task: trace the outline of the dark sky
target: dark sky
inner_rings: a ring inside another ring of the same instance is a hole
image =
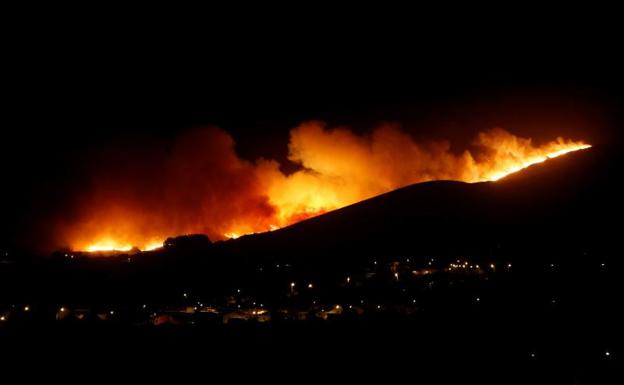
[[[423,16],[394,19],[387,16],[350,23],[339,17],[329,23],[322,18],[293,16],[272,20],[251,16],[226,22],[209,12],[204,19],[177,23],[153,20],[146,27],[127,21],[133,28],[123,29],[108,19],[99,20],[94,27],[89,19],[70,24],[51,19],[17,22],[4,28],[2,155],[2,244],[13,244],[18,231],[32,221],[33,211],[62,201],[68,183],[80,175],[80,163],[92,150],[105,146],[169,140],[185,129],[206,125],[218,125],[234,135],[239,153],[250,160],[262,156],[284,160],[289,130],[302,121],[319,118],[332,125],[345,124],[364,131],[383,121],[399,122],[416,137],[450,138],[461,144],[480,130],[499,125],[517,134],[546,139],[559,135],[601,143],[619,141],[623,84],[615,31],[600,30],[587,33],[585,24],[548,25],[544,31],[521,21],[508,26],[505,18],[494,25],[476,19],[422,23]]]

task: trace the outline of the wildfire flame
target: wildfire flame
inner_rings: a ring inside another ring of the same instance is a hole
[[[58,226],[60,237],[75,250],[98,251],[128,251],[135,247],[145,251],[160,248],[167,237],[178,234],[205,233],[212,239],[234,239],[245,234],[274,230],[317,215],[414,183],[435,180],[454,180],[468,182],[496,181],[530,166],[564,154],[592,147],[584,142],[559,139],[535,146],[531,139],[517,137],[501,129],[494,129],[478,134],[472,149],[457,153],[452,152],[448,142],[417,143],[407,134],[392,126],[383,126],[366,135],[357,135],[345,128],[328,129],[320,122],[311,122],[292,129],[289,147],[289,160],[301,166],[301,170],[287,175],[280,171],[277,161],[261,159],[251,163],[236,156],[233,139],[225,132],[217,129],[195,132],[180,140],[171,152],[141,161],[134,158],[125,163],[125,174],[119,175],[109,170],[98,172],[94,192],[79,208],[80,220]]]
[[[120,244],[113,240],[107,240],[103,241],[99,241],[93,244],[88,245],[85,249],[85,251],[90,252],[113,251],[130,251],[133,247],[130,245],[126,245]]]

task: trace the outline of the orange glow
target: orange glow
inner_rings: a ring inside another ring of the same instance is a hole
[[[84,250],[88,252],[114,251],[130,251],[133,246],[120,244],[113,240],[106,240],[104,241],[100,241],[93,244],[88,245]]]
[[[435,180],[453,180],[471,183],[497,180],[535,164],[572,152],[589,148],[589,143],[560,139],[536,145],[531,139],[518,137],[500,129],[481,132],[471,146],[463,152],[453,152],[448,141],[419,143],[406,133],[393,126],[382,126],[365,135],[358,135],[345,128],[328,129],[322,122],[308,122],[291,131],[288,160],[301,168],[292,174],[284,174],[275,160],[260,159],[252,163],[237,156],[231,136],[221,130],[213,129],[192,134],[180,140],[173,150],[147,165],[137,166],[137,172],[128,171],[120,176],[118,171],[97,175],[95,193],[79,206],[79,220],[58,227],[59,237],[73,249],[91,252],[129,251],[135,247],[143,251],[160,248],[167,237],[183,234],[205,233],[213,240],[235,239],[243,235],[274,230],[360,201],[411,184]]]
[[[87,245],[83,248],[77,249],[91,253],[106,252],[126,252],[130,251],[135,247],[142,251],[149,251],[164,247],[163,246],[163,242],[153,241],[144,244],[139,246],[133,246],[129,244],[125,244],[121,242],[118,242],[112,239],[103,239]]]
[[[524,139],[513,137],[512,142],[492,143],[491,146],[495,149],[497,153],[492,166],[488,167],[483,167],[484,171],[475,181],[496,181],[510,174],[517,172],[530,166],[572,152],[589,148],[592,146],[583,142],[564,141],[561,137],[554,141],[538,147],[532,146],[530,139]],[[486,134],[480,134],[482,142],[488,143],[491,139],[483,136]]]
[[[149,251],[161,248],[163,247],[163,242],[153,242],[148,244],[141,249],[143,251]]]

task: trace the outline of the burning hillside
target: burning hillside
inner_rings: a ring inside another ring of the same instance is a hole
[[[76,250],[96,251],[109,250],[129,250],[135,246],[143,250],[156,248],[170,235],[192,233],[205,233],[212,239],[227,239],[250,233],[269,231],[411,184],[434,180],[452,180],[468,182],[494,181],[536,163],[574,151],[591,147],[585,142],[560,139],[537,145],[530,139],[517,137],[501,129],[494,129],[479,134],[470,149],[459,153],[452,151],[447,141],[419,143],[394,126],[382,126],[366,135],[357,135],[345,128],[328,128],[318,122],[309,122],[290,131],[289,160],[301,168],[298,172],[283,174],[277,161],[260,158],[254,162],[242,159],[236,154],[234,141],[228,133],[214,128],[189,133],[178,139],[172,147],[143,153],[118,154],[103,158],[93,170],[91,185],[76,203],[75,216],[61,220],[55,225],[57,242]]]

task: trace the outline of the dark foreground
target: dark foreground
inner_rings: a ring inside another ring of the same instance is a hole
[[[152,378],[202,382],[241,381],[291,383],[305,380],[357,382],[369,380],[388,384],[403,379],[413,383],[578,384],[616,384],[622,381],[622,334],[620,259],[588,255],[576,258],[554,258],[547,262],[544,257],[514,261],[513,268],[487,272],[441,270],[429,275],[401,273],[399,282],[380,260],[377,264],[376,277],[384,277],[379,281],[364,281],[357,294],[368,293],[367,301],[385,304],[378,311],[376,304],[360,313],[347,311],[324,318],[313,313],[304,320],[279,315],[280,307],[315,308],[302,292],[289,293],[286,279],[281,282],[284,303],[270,307],[272,318],[262,323],[255,319],[234,320],[224,324],[222,318],[205,319],[200,312],[178,317],[178,323],[155,324],[128,320],[84,321],[54,320],[48,316],[29,321],[23,317],[0,327],[0,339],[4,368],[26,368],[24,374],[35,373],[77,380],[112,375],[114,379],[137,377],[142,383]],[[328,303],[342,302],[344,308],[356,299],[344,296],[352,290],[339,286],[334,290],[318,296]],[[403,289],[417,294],[417,305],[413,309],[400,304]],[[371,293],[365,289],[371,284],[377,289]],[[374,296],[380,289],[384,296]],[[278,280],[278,274],[268,281]]]
[[[615,346],[614,336],[606,334],[618,331],[611,325],[558,317],[539,319],[512,320],[489,315],[455,318],[389,319],[373,319],[327,323],[257,324],[218,326],[170,326],[151,328],[121,326],[109,327],[56,327],[2,331],[2,355],[11,356],[11,360],[32,369],[38,368],[64,376],[68,373],[118,373],[125,376],[127,370],[144,378],[168,374],[191,379],[215,379],[251,380],[259,378],[274,382],[298,382],[299,378],[340,379],[350,382],[359,379],[378,379],[385,383],[403,379],[416,383],[508,383],[588,384],[617,383],[621,377],[620,353]],[[610,356],[606,356],[605,346],[611,346]]]

